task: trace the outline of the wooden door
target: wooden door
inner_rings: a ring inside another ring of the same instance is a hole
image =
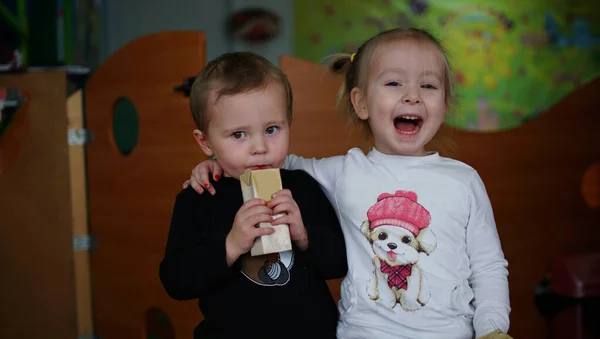
[[[0,338],[38,338],[75,339],[77,335],[72,236],[72,218],[66,108],[66,74],[61,71],[47,71],[0,75],[0,87],[18,88],[25,92],[26,102],[16,114],[10,126],[0,137],[0,266],[2,270],[0,281]]]
[[[133,41],[116,52],[98,68],[89,80],[85,92],[86,126],[94,136],[87,149],[90,225],[91,234],[97,239],[97,247],[91,254],[95,333],[105,338],[117,339],[146,338],[159,325],[145,319],[164,313],[173,327],[178,338],[189,338],[202,317],[194,301],[178,302],[169,298],[159,281],[158,268],[164,252],[175,195],[181,190],[181,185],[197,162],[204,159],[192,136],[194,125],[188,106],[188,98],[172,90],[186,78],[196,75],[205,64],[205,38],[203,33],[178,31],[153,34]],[[113,135],[114,107],[124,97],[135,107],[138,125],[126,137],[139,136],[130,141],[124,156],[119,149],[119,139]]]

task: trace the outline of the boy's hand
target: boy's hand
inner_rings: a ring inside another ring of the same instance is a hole
[[[213,179],[216,181],[218,181],[222,174],[222,169],[216,160],[208,159],[198,164],[193,170],[190,179],[185,181],[182,186],[184,190],[191,185],[192,187],[197,193],[202,194],[205,189],[212,195],[216,194],[215,193],[215,189],[211,184],[209,179],[209,175],[212,171]]]
[[[298,206],[294,199],[293,199],[291,191],[287,189],[283,189],[273,194],[272,200],[266,206],[273,209],[273,215],[276,215],[280,213],[284,213],[286,214],[270,222],[273,226],[283,224],[288,224],[289,226],[291,240],[295,242],[298,247],[302,250],[306,250],[308,247],[308,236],[307,231],[303,223],[302,217]]]
[[[262,222],[272,222],[272,212],[271,208],[267,207],[264,200],[258,199],[252,199],[243,204],[237,212],[232,228],[226,238],[226,260],[229,267],[242,255],[250,251],[257,237],[274,233],[274,229],[265,227],[266,228],[254,227]]]

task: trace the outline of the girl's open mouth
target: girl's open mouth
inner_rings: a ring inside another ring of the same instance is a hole
[[[417,116],[411,115],[402,115],[394,118],[394,124],[395,128],[400,134],[409,135],[413,135],[417,133],[420,129],[423,124],[423,119]]]

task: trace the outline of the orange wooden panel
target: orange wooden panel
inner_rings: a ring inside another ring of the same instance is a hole
[[[10,154],[12,164],[4,168],[0,176],[0,266],[2,270],[0,281],[0,338],[38,338],[75,339],[77,335],[72,237],[72,220],[70,199],[69,162],[67,149],[66,74],[61,71],[0,74],[0,87],[19,88],[28,93],[27,103],[17,115],[1,141],[2,156]]]
[[[189,337],[201,316],[194,301],[180,302],[169,299],[158,278],[158,267],[163,255],[175,196],[180,191],[182,180],[188,177],[195,164],[204,159],[192,136],[194,125],[188,106],[188,99],[172,90],[186,78],[198,74],[205,63],[205,37],[202,32],[172,31],[149,35],[133,41],[116,52],[98,68],[88,82],[85,95],[86,122],[94,137],[87,150],[88,162],[90,232],[98,239],[98,248],[91,254],[95,332],[105,338],[144,338],[145,314],[151,308],[159,308],[166,313],[174,325],[179,338]],[[139,119],[139,141],[129,156],[122,156],[116,148],[112,134],[113,107],[120,97],[127,97],[135,105]]]
[[[585,172],[596,162],[600,161],[600,138],[598,134],[600,126],[600,78],[573,93],[538,118],[514,130],[495,133],[481,133],[461,131],[445,126],[443,134],[430,146],[465,162],[477,169],[484,181],[494,208],[497,225],[509,263],[512,312],[510,333],[517,338],[543,338],[547,337],[546,326],[534,306],[534,290],[546,273],[553,258],[560,253],[600,249],[600,211],[587,205],[581,193],[599,190],[589,187],[582,189],[582,182]],[[350,148],[358,146],[367,151],[369,144],[359,130],[348,130],[343,119],[335,116],[335,96],[341,80],[329,74],[323,66],[290,57],[282,57],[281,64],[292,85],[295,97],[294,121],[290,151],[299,155],[319,157],[343,154]],[[336,299],[339,295],[339,280],[329,282]]]
[[[335,113],[336,94],[341,83],[341,78],[331,76],[329,72],[324,66],[289,56],[281,56],[280,61],[281,67],[288,77],[292,87],[294,96],[293,111],[293,120],[290,141],[290,153],[305,156],[317,157],[317,158],[342,154],[352,147],[360,147],[364,150],[368,150],[370,144],[366,135],[362,129],[346,122],[345,118]]]

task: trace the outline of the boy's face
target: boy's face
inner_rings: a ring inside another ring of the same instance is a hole
[[[208,111],[210,119],[206,133],[195,130],[194,135],[202,150],[209,156],[214,155],[226,174],[237,179],[245,172],[249,170],[271,168],[280,168],[283,164],[288,151],[289,135],[289,123],[287,118],[286,99],[284,91],[281,86],[275,83],[269,83],[264,89],[232,95],[222,96],[217,101],[215,91],[211,91],[208,100]]]

